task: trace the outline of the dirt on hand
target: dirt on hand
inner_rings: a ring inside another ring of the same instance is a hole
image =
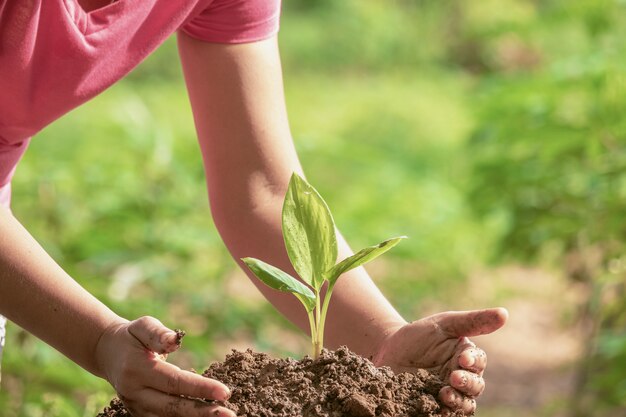
[[[179,347],[182,345],[182,340],[186,334],[187,333],[183,330],[179,329],[175,329],[174,331],[176,334],[175,344]]]
[[[414,374],[394,374],[388,367],[376,368],[370,361],[351,352],[344,346],[335,351],[324,350],[321,356],[315,360],[308,357],[298,361],[294,359],[275,359],[264,353],[234,351],[226,357],[225,361],[212,364],[202,375],[218,380],[231,388],[232,396],[224,405],[242,417],[439,417],[442,409],[436,399],[438,392],[445,385],[438,377],[424,370],[419,370]],[[97,417],[125,417],[130,415],[117,398]]]

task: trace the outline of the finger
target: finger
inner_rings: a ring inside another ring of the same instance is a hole
[[[464,396],[457,391],[453,388],[449,386],[445,386],[440,390],[439,395],[439,400],[446,406],[455,411],[460,411],[464,414],[469,415],[475,411],[476,407],[476,401],[470,397]]]
[[[463,394],[474,397],[479,396],[484,391],[485,383],[483,378],[475,373],[462,370],[454,370],[450,376],[450,382],[451,386],[459,391]]]
[[[172,396],[150,389],[141,390],[133,399],[126,398],[122,398],[123,403],[133,416],[142,417],[147,416],[188,417],[207,417],[211,416],[228,417],[236,417],[236,414],[231,410],[219,405],[181,397],[177,396]]]
[[[176,332],[166,327],[157,319],[149,316],[144,316],[130,323],[128,331],[147,348],[154,352],[161,354],[170,353],[176,350],[179,346],[177,343],[178,337]]]
[[[464,350],[459,354],[458,361],[459,367],[469,370],[478,374],[482,375],[487,365],[487,356],[485,352],[481,349],[476,347],[471,347]]]
[[[456,312],[447,312],[439,314],[433,317],[441,329],[452,337],[476,336],[491,333],[502,327],[506,322],[508,315],[507,309],[502,308],[494,308],[490,309]]]
[[[152,368],[146,367],[142,369],[144,381],[149,381],[147,386],[163,393],[211,400],[226,401],[230,397],[231,393],[228,387],[220,382],[189,371],[182,370],[178,367],[172,364],[161,361],[154,361]]]
[[[128,413],[128,416],[133,417],[162,417],[154,413],[133,405],[136,404],[132,401],[127,400],[125,397],[122,401],[125,408]],[[115,413],[126,416],[125,412],[119,410]],[[121,399],[124,397],[118,395]]]

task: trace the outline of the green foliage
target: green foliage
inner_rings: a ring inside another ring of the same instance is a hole
[[[626,94],[624,25],[626,17],[623,3],[608,1],[586,1],[548,3],[544,13],[529,19],[520,26],[521,31],[531,37],[536,56],[543,57],[531,68],[520,68],[492,77],[480,87],[478,125],[468,147],[473,162],[474,172],[469,198],[476,210],[499,225],[500,232],[495,259],[549,260],[563,266],[564,272],[574,281],[582,282],[588,293],[580,318],[587,329],[587,357],[579,372],[579,386],[573,402],[574,415],[589,415],[595,408],[624,407],[623,369],[607,365],[626,353],[622,328],[626,319],[626,270],[622,264],[626,250],[626,229],[623,216],[626,206]]]
[[[615,409],[623,408],[626,395],[626,385],[623,377],[626,373],[626,335],[623,330],[623,325],[621,329],[616,329],[606,330],[599,336],[598,343],[598,353],[594,365],[596,368],[596,374],[593,379],[593,384],[592,389],[597,397],[602,398],[598,403],[604,407],[602,408]]]
[[[322,1],[305,1],[285,2],[284,7],[289,18],[283,20],[281,32],[289,35],[282,37],[283,60],[289,71],[319,71],[327,73],[346,72],[368,72],[374,70],[396,71],[400,68],[410,69],[420,65],[430,65],[442,57],[442,52],[438,47],[445,38],[446,34],[438,25],[445,17],[446,7],[435,2],[397,1],[390,3],[373,0],[345,0],[339,1],[326,0]]]

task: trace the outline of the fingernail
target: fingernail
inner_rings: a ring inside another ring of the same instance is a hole
[[[236,417],[235,412],[234,414],[231,410],[223,409],[217,409],[212,412],[212,415],[217,416],[225,416]]]
[[[218,396],[221,401],[227,401],[231,396],[232,395],[230,389],[227,387],[225,387],[220,390]]]
[[[464,367],[471,367],[475,364],[476,360],[475,356],[470,352],[464,352],[464,355],[463,355],[465,358],[464,363],[465,361]]]
[[[474,356],[469,356],[469,358],[467,362],[467,366],[470,367],[471,367],[475,364],[476,360]]]

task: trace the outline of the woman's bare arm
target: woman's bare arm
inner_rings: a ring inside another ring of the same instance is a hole
[[[12,215],[4,208],[0,208],[0,310],[7,318],[36,335],[86,369],[95,374],[99,374],[98,366],[95,361],[95,349],[100,336],[106,328],[122,319],[86,291],[62,270]]]
[[[176,334],[151,317],[144,317],[130,322],[118,316],[85,290],[60,267],[5,208],[0,207],[0,313],[46,342],[90,372],[107,380],[111,383],[133,414],[140,415],[200,417],[209,415],[234,416],[232,412],[222,407],[181,398],[179,394],[195,398],[226,399],[229,394],[227,388],[220,383],[180,369],[162,360],[155,353],[168,353],[177,349]]]

